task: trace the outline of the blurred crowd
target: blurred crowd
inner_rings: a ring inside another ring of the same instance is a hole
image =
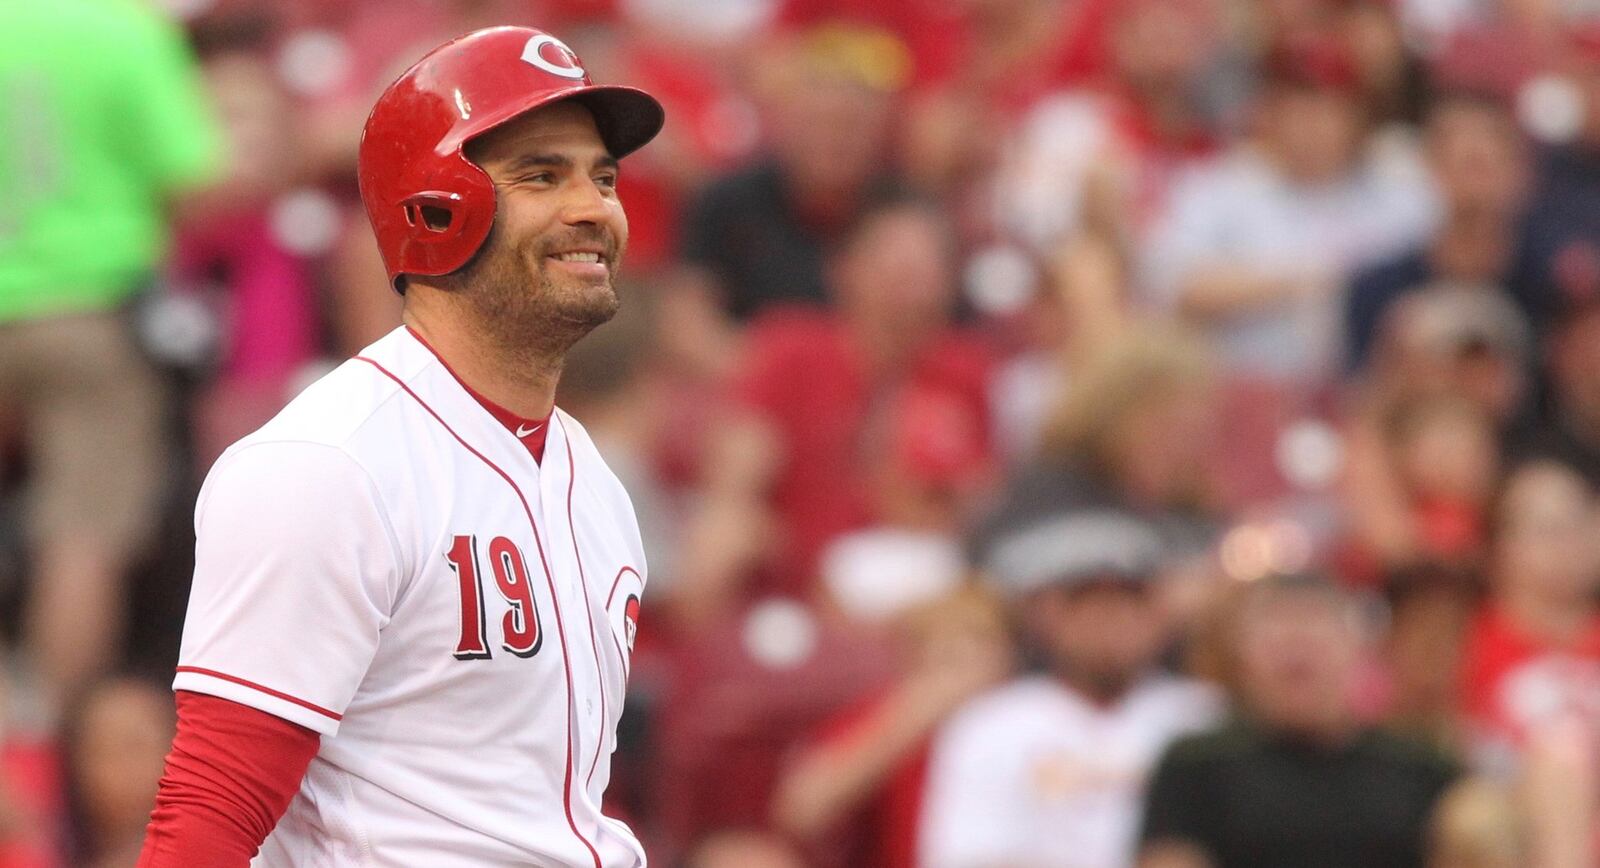
[[[526,22],[559,34],[597,79],[646,87],[668,106],[663,137],[624,164],[620,188],[632,226],[622,313],[572,352],[557,402],[585,424],[635,500],[650,557],[650,582],[606,809],[638,829],[656,865],[698,868],[1194,868],[1364,866],[1587,868],[1600,864],[1600,4],[1576,0],[53,0],[0,7],[0,482],[0,867],[128,866],[137,851],[174,722],[169,684],[191,568],[193,495],[213,459],[331,365],[398,325],[398,313],[355,191],[355,153],[364,116],[383,85],[435,43],[483,25]]]

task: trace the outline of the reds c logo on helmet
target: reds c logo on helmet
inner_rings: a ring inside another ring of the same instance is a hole
[[[403,292],[403,275],[444,275],[469,262],[489,234],[495,211],[495,192],[488,175],[465,156],[466,142],[525,113],[564,99],[579,102],[593,113],[598,131],[612,156],[619,159],[644,145],[658,133],[665,119],[662,107],[651,95],[635,88],[593,84],[575,53],[556,37],[529,27],[498,27],[475,31],[436,48],[400,76],[380,97],[366,123],[358,154],[358,178],[362,197],[392,286]]]
[[[579,63],[575,53],[558,39],[547,34],[541,34],[530,39],[525,47],[521,56],[523,60],[551,74],[570,79],[581,80],[585,78],[586,73]],[[561,60],[552,62],[541,52],[549,46],[555,47],[561,55]]]

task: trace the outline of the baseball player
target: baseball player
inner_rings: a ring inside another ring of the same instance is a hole
[[[232,446],[209,472],[196,509],[197,563],[176,679],[179,724],[140,862],[149,868],[227,866],[644,866],[646,855],[627,826],[601,813],[647,566],[629,499],[579,423],[552,406],[564,352],[618,307],[612,279],[627,240],[627,225],[617,189],[618,160],[648,142],[664,123],[660,103],[638,89],[593,85],[575,53],[553,36],[530,28],[500,27],[474,32],[433,50],[386,90],[367,121],[359,153],[360,190],[393,285],[404,296],[404,324],[303,392],[266,426]]]

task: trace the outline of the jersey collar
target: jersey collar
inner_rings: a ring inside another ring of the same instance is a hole
[[[466,392],[517,439],[529,452],[536,464],[542,462],[544,456],[551,416],[547,415],[540,419],[532,419],[518,415],[487,398],[474,389],[461,378],[448,363],[417,331],[406,325],[405,331],[438,359],[440,363]]]

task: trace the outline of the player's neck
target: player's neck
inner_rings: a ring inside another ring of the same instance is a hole
[[[490,341],[484,340],[482,334],[458,317],[429,316],[408,306],[403,314],[403,323],[424,342],[467,387],[488,400],[518,416],[530,419],[545,419],[552,412],[556,387],[561,372],[562,358],[509,352]]]

